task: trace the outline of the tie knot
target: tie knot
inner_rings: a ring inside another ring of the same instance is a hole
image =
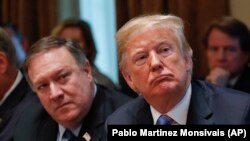
[[[171,125],[174,121],[172,118],[166,115],[161,115],[158,119],[156,124],[159,125]]]
[[[66,129],[63,135],[63,138],[68,139],[68,141],[76,141],[77,139],[77,138],[71,131],[67,129],[67,131]]]

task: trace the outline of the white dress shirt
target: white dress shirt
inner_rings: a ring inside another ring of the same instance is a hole
[[[168,112],[164,114],[167,115],[172,118],[175,122],[172,124],[179,125],[185,125],[187,120],[188,109],[189,107],[191,96],[191,84],[190,84],[186,92],[186,93],[180,102]],[[155,109],[150,105],[150,107],[154,122],[155,125],[158,119],[162,114]]]

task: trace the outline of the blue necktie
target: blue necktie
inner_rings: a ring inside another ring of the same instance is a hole
[[[172,118],[166,115],[161,115],[158,119],[156,123],[156,125],[171,125],[174,121]]]
[[[66,130],[65,131],[63,135],[63,138],[68,139],[68,141],[77,141],[77,137],[69,130],[68,129]]]

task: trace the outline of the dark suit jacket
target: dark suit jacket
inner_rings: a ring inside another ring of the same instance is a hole
[[[232,86],[232,88],[238,90],[246,92],[250,94],[250,82],[249,84],[250,78],[250,68],[248,67],[246,67],[243,71],[239,78],[234,86]]]
[[[206,81],[192,81],[192,93],[191,98],[190,105],[187,118],[187,124],[250,124],[250,95],[242,92],[231,89],[218,87],[205,82]],[[150,106],[142,97],[138,97],[121,107],[107,118],[107,125],[115,125],[144,124],[153,124],[153,120],[152,115],[150,110]]]
[[[7,98],[4,102],[0,107],[0,141],[10,141],[13,136],[14,130],[14,128],[19,118],[22,113],[31,103],[36,96],[32,91],[29,86],[24,77],[23,78],[14,90]]]
[[[82,137],[87,131],[91,136],[91,141],[102,141],[106,140],[106,134],[104,126],[106,118],[110,114],[121,105],[131,99],[131,98],[117,91],[112,90],[100,85],[97,85],[97,93],[92,106],[88,114],[85,118],[82,124],[82,127],[79,134],[78,138],[82,141]],[[32,108],[28,110],[20,121],[17,127],[14,138],[15,141],[56,141],[58,130],[58,125],[47,113],[43,108],[41,104],[35,104]]]

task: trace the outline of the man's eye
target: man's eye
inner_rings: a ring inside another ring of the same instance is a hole
[[[69,75],[69,73],[65,73],[61,75],[58,77],[58,80],[61,82],[66,82],[67,79]]]
[[[63,79],[67,77],[67,74],[63,74],[63,76],[62,74],[60,78]]]
[[[160,49],[159,52],[163,57],[164,57],[168,56],[171,52],[172,51],[170,47],[164,47]]]
[[[48,86],[48,84],[42,84],[38,86],[37,89],[39,91],[46,89]]]
[[[230,48],[229,46],[227,50],[230,52],[237,52],[237,48],[232,46]]]
[[[208,51],[213,52],[211,53],[216,52],[218,51],[218,48],[214,47],[208,47]]]
[[[144,55],[140,55],[136,57],[135,62],[136,65],[141,65],[146,62],[146,57],[148,56]]]

